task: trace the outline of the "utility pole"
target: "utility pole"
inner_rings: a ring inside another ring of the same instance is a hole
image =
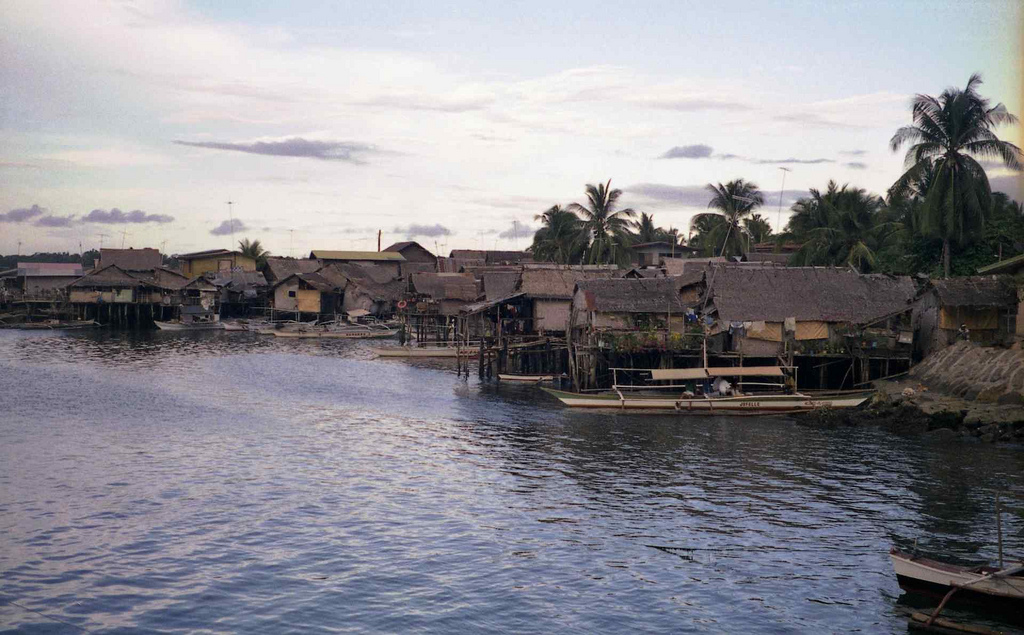
[[[777,217],[777,231],[781,234],[783,229],[781,223],[781,218],[782,202],[784,193],[786,174],[792,170],[784,167],[779,167],[779,169],[783,171],[782,185],[782,189],[780,191],[779,203]]]
[[[23,242],[19,239],[17,242],[17,255],[19,256],[22,254],[20,254],[22,243]]]
[[[103,240],[104,238],[110,236],[101,232],[98,236],[100,240],[100,249],[104,248],[103,247]]]
[[[289,257],[293,257],[293,234],[294,230],[293,229],[289,229]]]
[[[121,249],[124,249],[124,245],[127,234],[128,236],[127,227],[125,227],[122,232],[122,236]]]

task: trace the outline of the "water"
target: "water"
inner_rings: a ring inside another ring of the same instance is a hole
[[[0,333],[0,627],[28,632],[186,632],[588,632],[906,632],[906,612],[886,555],[891,546],[912,546],[969,560],[994,560],[993,492],[1024,495],[1024,455],[1019,448],[969,444],[928,445],[870,429],[815,430],[784,419],[687,419],[568,412],[533,388],[484,385],[458,378],[448,365],[375,360],[364,342],[279,340],[247,334]],[[1024,548],[1020,517],[1004,516],[1008,550]]]

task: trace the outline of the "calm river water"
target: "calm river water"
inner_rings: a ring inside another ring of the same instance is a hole
[[[32,632],[102,631],[309,632],[747,632],[906,632],[906,610],[886,555],[894,544],[984,561],[996,557],[993,494],[1024,495],[1024,452],[1019,448],[961,443],[930,445],[869,429],[815,430],[785,419],[680,419],[664,416],[612,416],[569,412],[535,389],[466,382],[445,366],[374,360],[365,343],[286,341],[246,334],[0,333],[0,628]],[[1024,548],[1020,518],[1004,517],[1008,550]]]

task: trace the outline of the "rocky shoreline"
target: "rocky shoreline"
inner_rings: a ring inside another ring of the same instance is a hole
[[[961,342],[926,359],[902,379],[874,382],[878,392],[868,407],[860,410],[823,412],[810,415],[813,423],[819,425],[875,425],[901,435],[920,435],[929,440],[976,439],[982,442],[1024,442],[1024,350],[979,347],[968,342]]]

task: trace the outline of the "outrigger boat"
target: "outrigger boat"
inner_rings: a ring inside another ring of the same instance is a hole
[[[961,566],[916,556],[892,548],[890,556],[900,588],[942,596],[956,589],[958,594],[964,601],[983,602],[997,601],[1024,609],[1024,562],[1014,563],[1002,568],[984,565],[978,566]]]
[[[499,380],[514,383],[528,383],[532,384],[546,382],[552,382],[563,376],[549,375],[528,375],[506,374],[498,374]]]
[[[218,321],[185,323],[179,322],[168,322],[154,321],[154,323],[160,330],[177,331],[221,330],[224,330],[224,325]]]
[[[743,377],[785,379],[788,371],[796,372],[794,367],[768,366],[762,367],[709,367],[678,369],[633,369],[613,368],[613,384],[610,391],[591,393],[580,393],[541,388],[569,407],[599,409],[670,411],[697,415],[718,414],[744,414],[748,415],[791,414],[824,408],[843,409],[860,407],[873,395],[874,391],[840,391],[786,394],[786,382],[768,382],[746,381]],[[618,384],[619,373],[634,374],[649,374],[650,382],[668,381],[668,384]],[[737,390],[730,389],[724,394],[708,390],[711,379],[732,378],[738,380]],[[742,390],[751,387],[761,390],[771,387],[775,392],[746,393]],[[679,384],[672,381],[685,381],[690,383]]]
[[[372,349],[375,354],[380,357],[423,358],[448,358],[469,357],[479,355],[479,348],[471,346],[466,347],[444,346],[398,346],[396,347],[384,347]]]
[[[386,327],[356,324],[343,326],[327,325],[304,331],[291,331],[283,330],[273,331],[274,337],[289,338],[311,338],[340,339],[382,339],[394,337],[398,334],[398,329],[390,329]]]

